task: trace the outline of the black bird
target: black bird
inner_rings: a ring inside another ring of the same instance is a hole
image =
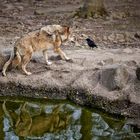
[[[136,75],[138,80],[140,80],[140,68],[139,66],[136,70]]]
[[[92,48],[98,48],[94,41],[92,39],[88,38],[86,40],[89,47]]]
[[[137,33],[135,33],[134,37],[140,39],[140,35]]]

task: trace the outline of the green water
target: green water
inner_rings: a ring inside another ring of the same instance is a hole
[[[130,125],[126,124],[125,120],[121,119],[114,118],[108,115],[103,113],[99,113],[97,110],[93,110],[81,107],[71,103],[69,101],[53,100],[46,100],[24,99],[11,99],[7,98],[7,99],[1,98],[0,101],[0,140],[140,140],[140,134]]]

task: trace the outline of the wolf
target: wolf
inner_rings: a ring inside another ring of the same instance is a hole
[[[32,57],[32,54],[37,51],[42,51],[45,58],[46,62],[47,65],[51,65],[53,63],[49,61],[48,58],[47,52],[48,48],[53,48],[54,52],[58,53],[64,61],[65,60],[70,60],[70,59],[61,49],[61,47],[62,43],[69,39],[70,33],[70,27],[61,25],[48,25],[46,26],[41,28],[41,29],[34,31],[30,32],[26,34],[16,41],[14,46],[14,50],[11,54],[11,55],[9,59],[4,65],[2,71],[2,75],[5,76],[6,76],[6,71],[10,64],[14,67],[20,66],[23,72],[27,75],[31,75],[32,73],[28,71],[27,70],[26,68]]]

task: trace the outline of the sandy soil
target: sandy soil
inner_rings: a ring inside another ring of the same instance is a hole
[[[128,1],[124,0],[120,0],[116,1],[112,0],[105,0],[105,4],[108,11],[109,15],[106,19],[83,19],[71,18],[75,12],[82,4],[81,0],[70,1],[68,0],[63,1],[57,0],[12,0],[14,1],[8,0],[1,0],[0,11],[0,46],[5,47],[10,44],[13,45],[14,40],[18,37],[25,33],[33,30],[38,29],[43,26],[50,24],[65,24],[70,26],[75,29],[73,30],[80,47],[81,46],[86,47],[85,38],[88,36],[93,37],[96,42],[99,46],[106,47],[116,48],[121,47],[138,47],[139,49],[140,43],[140,38],[135,37],[136,32],[140,36],[140,5],[139,0]],[[72,45],[71,50],[76,48]]]

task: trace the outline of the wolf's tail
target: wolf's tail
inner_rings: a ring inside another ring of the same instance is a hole
[[[6,76],[6,71],[10,64],[12,64],[12,68],[14,66],[15,67],[19,65],[20,62],[21,64],[21,57],[19,53],[18,52],[16,47],[14,47],[14,52],[12,52],[10,57],[8,61],[4,64],[2,71],[2,75],[5,76]]]

